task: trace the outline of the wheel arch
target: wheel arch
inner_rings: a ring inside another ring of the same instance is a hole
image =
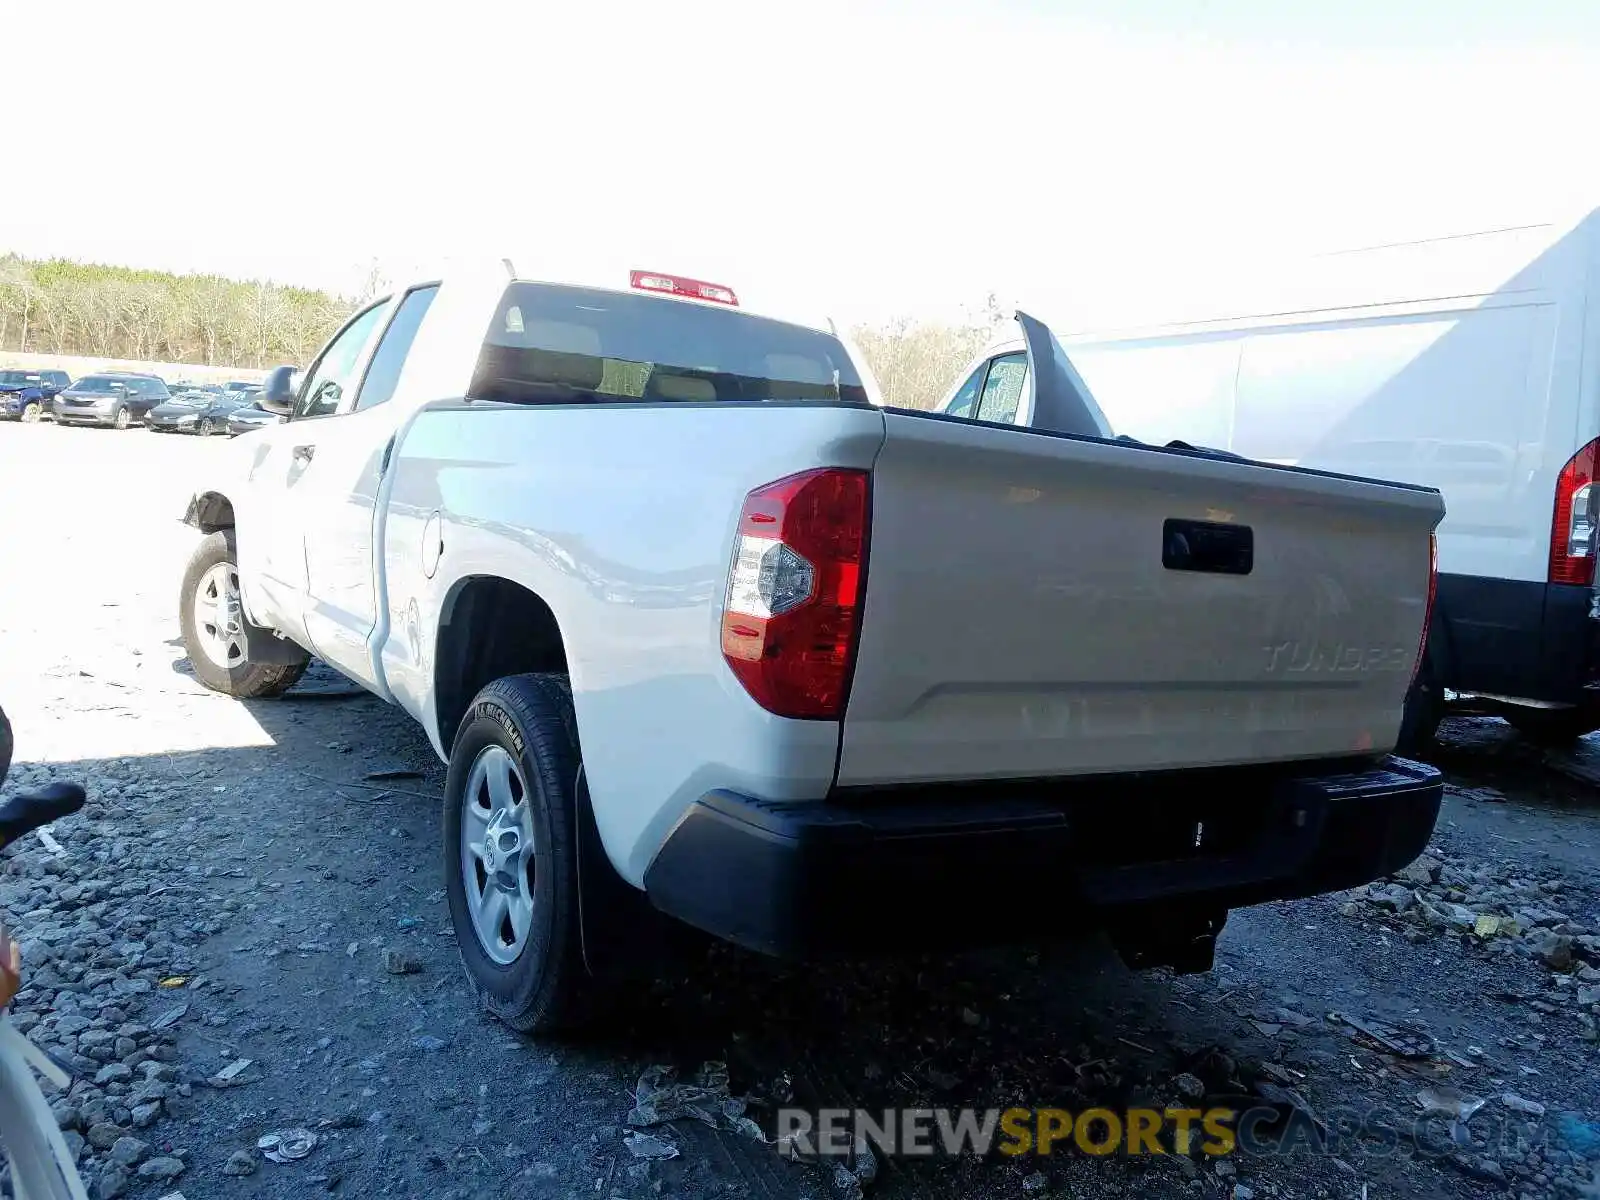
[[[196,493],[192,496],[184,518],[185,523],[207,534],[235,527],[235,512],[231,500],[222,492],[209,490]]]
[[[439,747],[447,756],[462,718],[476,693],[495,679],[516,674],[548,672],[566,673],[569,669],[564,637],[554,610],[536,591],[515,580],[497,575],[473,574],[455,581],[445,595],[434,634],[431,670],[434,702],[434,717]]]

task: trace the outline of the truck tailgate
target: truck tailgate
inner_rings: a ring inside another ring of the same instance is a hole
[[[1436,491],[1133,446],[890,412],[873,479],[871,538],[859,650],[843,729],[838,784],[868,786],[938,780],[1028,778],[1316,758],[1390,749],[1394,744],[1424,622],[1430,579],[1430,534],[1445,510]]]

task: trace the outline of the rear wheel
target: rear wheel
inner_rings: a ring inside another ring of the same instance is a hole
[[[451,754],[445,794],[444,851],[448,904],[462,961],[487,1011],[520,1032],[545,1033],[577,1025],[591,988],[580,948],[575,792],[580,756],[568,680],[564,674],[528,674],[497,679],[478,694],[459,728]]]
[[[3,709],[0,707],[0,784],[3,784],[7,776],[13,755],[14,744],[12,727]]]
[[[42,418],[42,404],[37,400],[28,402],[24,405],[21,415],[21,421],[31,423],[36,423]]]
[[[1541,745],[1554,747],[1568,744],[1588,734],[1600,729],[1600,706],[1588,704],[1564,709],[1509,709],[1503,714],[1508,723],[1527,739]]]
[[[180,595],[180,630],[195,676],[210,689],[239,698],[273,697],[287,691],[303,674],[309,662],[309,655],[292,664],[251,663],[246,659],[245,618],[241,603],[233,530],[221,530],[208,535],[197,547],[184,574]]]
[[[1431,661],[1425,656],[1423,664],[1406,698],[1400,730],[1395,749],[1398,755],[1415,759],[1427,759],[1437,747],[1436,734],[1444,715],[1444,695]]]

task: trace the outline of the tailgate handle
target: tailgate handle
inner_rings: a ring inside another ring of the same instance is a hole
[[[1253,530],[1248,526],[1168,518],[1163,525],[1162,563],[1166,569],[1233,575],[1248,575],[1253,568]]]

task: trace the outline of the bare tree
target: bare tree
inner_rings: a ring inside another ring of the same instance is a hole
[[[887,405],[900,408],[931,409],[942,397],[959,372],[991,336],[992,331],[984,325],[952,325],[903,319],[884,326],[852,330],[852,337],[867,358]]]

